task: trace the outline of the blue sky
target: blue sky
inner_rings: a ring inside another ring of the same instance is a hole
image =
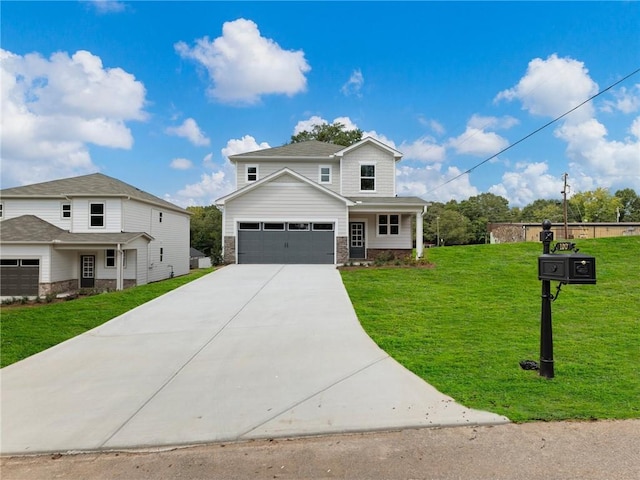
[[[562,173],[568,173],[571,193],[605,187],[614,190],[629,187],[640,193],[640,72],[561,120],[454,181],[446,182],[490,157],[640,67],[640,2],[307,2],[19,2],[1,2],[2,188],[100,171],[180,205],[207,205],[235,188],[235,174],[228,155],[285,144],[291,135],[316,123],[337,121],[356,127],[401,151],[405,155],[398,165],[397,192],[443,202],[488,192],[504,196],[512,206],[523,206],[538,198],[561,198]]]

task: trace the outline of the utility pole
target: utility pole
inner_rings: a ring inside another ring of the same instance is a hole
[[[567,182],[568,174],[564,172],[563,177],[564,185],[562,193],[563,195],[563,209],[564,231],[564,239],[569,239],[568,232],[568,224],[567,201],[567,193],[568,187]]]

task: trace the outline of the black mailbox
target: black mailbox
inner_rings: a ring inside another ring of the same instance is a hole
[[[594,257],[578,253],[572,253],[570,254],[544,254],[538,257],[539,275],[539,280],[553,280],[568,284],[596,284],[596,263]]]

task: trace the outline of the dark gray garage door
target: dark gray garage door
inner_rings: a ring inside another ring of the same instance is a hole
[[[252,223],[240,223],[238,233],[238,263],[251,264],[334,264],[334,229],[332,223],[320,223],[304,222],[300,223],[272,222],[254,222]]]
[[[35,259],[2,259],[0,262],[0,296],[38,296],[39,274],[39,260]]]

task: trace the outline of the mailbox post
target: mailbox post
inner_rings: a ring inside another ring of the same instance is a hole
[[[540,358],[539,375],[548,378],[554,378],[553,341],[552,330],[551,297],[550,280],[542,279],[542,286],[541,323],[540,346]],[[550,245],[553,240],[553,232],[550,230],[552,225],[551,220],[544,220],[542,224],[543,230],[540,234],[540,239],[543,244],[543,255],[550,255]]]
[[[573,243],[565,242],[556,244],[552,253],[549,248],[554,236],[551,230],[552,222],[545,219],[542,223],[543,230],[540,234],[540,240],[543,244],[543,254],[538,259],[538,277],[542,282],[541,331],[540,342],[540,354],[539,375],[548,378],[554,378],[554,372],[551,302],[556,299],[551,293],[550,284],[551,280],[559,282],[558,293],[562,284],[596,284],[596,265],[595,258],[584,254],[579,254]],[[556,250],[573,250],[575,253],[565,254],[555,254]]]

